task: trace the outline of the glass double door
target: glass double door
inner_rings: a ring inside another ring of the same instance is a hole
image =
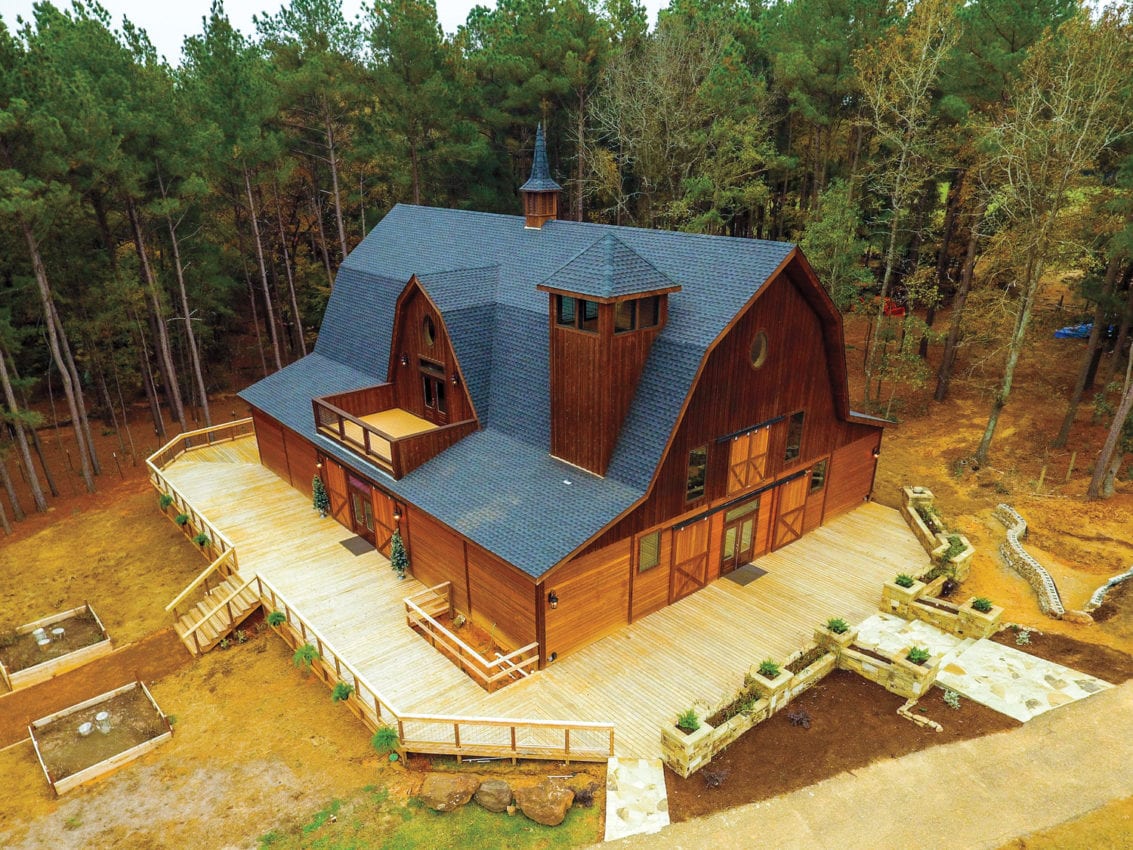
[[[759,505],[760,499],[756,498],[726,512],[724,519],[721,555],[720,574],[724,575],[750,562],[753,556]]]

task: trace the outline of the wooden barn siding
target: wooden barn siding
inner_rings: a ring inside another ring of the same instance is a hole
[[[269,469],[282,479],[293,485],[288,467],[286,450],[283,432],[283,426],[273,418],[253,407],[252,415],[260,457],[261,464]]]
[[[668,602],[672,553],[672,531],[667,529],[661,531],[659,540],[660,546],[658,565],[643,572],[639,571],[638,562],[640,534],[632,538],[633,546],[632,601],[631,622],[666,606]]]
[[[396,400],[393,385],[388,383],[323,397],[328,403],[352,415],[360,417],[396,407]]]
[[[652,343],[663,326],[666,313],[663,296],[658,325],[654,328],[614,335],[614,304],[599,304],[598,333],[585,332],[556,325],[555,294],[549,296],[551,362],[551,451],[556,457],[603,475],[612,456],[622,424],[631,404]]]
[[[283,428],[283,435],[291,486],[298,489],[309,497],[313,495],[312,486],[313,478],[317,470],[317,452],[313,444],[289,429]]]
[[[459,535],[424,511],[412,508],[410,517],[414,531],[410,562],[410,568],[415,578],[430,587],[446,581],[453,582],[453,606],[466,614],[470,613],[468,586],[465,564],[464,542]]]
[[[471,617],[486,630],[494,630],[499,642],[506,643],[513,649],[536,641],[535,584],[532,579],[472,542],[466,542],[466,550],[469,582],[471,593]],[[416,533],[417,540],[423,535]]]
[[[853,442],[834,451],[831,459],[826,492],[825,518],[829,519],[859,505],[871,494],[876,463],[873,452],[880,444],[880,433],[873,433],[859,438]]]
[[[545,654],[557,653],[559,657],[599,638],[628,621],[630,576],[630,541],[626,540],[576,559],[558,570],[543,583],[546,592],[555,591],[560,600],[557,609],[551,610],[548,605],[544,612]]]
[[[353,529],[352,515],[347,492],[347,474],[345,469],[335,461],[328,458],[324,460],[324,482],[331,505],[331,514],[334,519],[348,529]]]
[[[418,359],[422,357],[443,365],[445,376],[445,392],[448,422],[453,423],[473,418],[472,404],[463,380],[453,387],[449,378],[458,371],[458,361],[452,348],[442,316],[432,305],[415,280],[399,302],[394,331],[390,368],[396,406],[421,417],[425,417],[424,397]],[[432,346],[427,345],[423,331],[423,320],[426,315],[432,316],[435,329],[435,340]],[[402,353],[409,357],[409,365],[402,366],[400,360]]]
[[[788,464],[784,459],[788,422],[773,424],[770,437],[769,477],[776,478],[806,466],[853,438],[863,426],[841,420],[835,411],[831,376],[828,371],[820,318],[786,271],[767,284],[759,298],[737,320],[709,357],[648,500],[587,547],[587,552],[682,515],[701,510],[726,498],[730,444],[715,442],[720,437],[799,410],[806,411],[800,457]],[[702,500],[685,503],[688,451],[700,445],[708,445],[707,493]],[[752,338],[761,328],[768,334],[769,352],[761,369],[753,371],[749,361]]]

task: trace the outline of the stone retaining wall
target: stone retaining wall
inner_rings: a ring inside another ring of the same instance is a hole
[[[1054,580],[1046,570],[1022,547],[1021,540],[1027,534],[1027,525],[1024,519],[1012,508],[1004,503],[996,507],[994,515],[1007,529],[1005,541],[1001,545],[999,551],[1005,562],[1028,581],[1038,596],[1040,607],[1045,614],[1060,620],[1066,612]]]
[[[886,662],[860,652],[855,646],[849,646],[839,654],[837,664],[838,669],[848,670],[880,685],[890,692],[912,700],[921,698],[935,681],[942,657],[938,655],[932,657],[921,666],[905,660],[908,648],[896,655],[880,652],[876,653],[887,657]]]
[[[930,602],[924,601],[927,597],[931,597],[930,586],[918,581],[908,589],[893,582],[887,582],[883,587],[880,611],[903,617],[907,620],[920,620],[948,633],[964,638],[980,639],[988,637],[997,630],[1003,613],[1003,607],[993,605],[989,612],[979,612],[973,606],[975,597],[960,605],[937,600]]]
[[[963,535],[956,532],[949,532],[934,504],[934,495],[927,488],[916,486],[904,486],[902,490],[902,500],[899,510],[913,533],[932,560],[935,568],[946,567],[953,578],[961,582],[969,576],[972,557],[975,551],[969,540]],[[938,532],[931,531],[918,512],[918,508],[934,512],[941,527],[946,530]],[[949,536],[959,537],[965,547],[959,553],[945,561],[945,555],[950,546]]]
[[[1105,597],[1109,590],[1118,585],[1133,578],[1133,566],[1128,571],[1110,578],[1107,582],[1096,590],[1092,595],[1085,609],[1087,613],[1092,612],[1103,604]]]

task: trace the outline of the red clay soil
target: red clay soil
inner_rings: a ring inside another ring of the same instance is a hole
[[[1113,684],[1119,684],[1133,678],[1133,658],[1127,654],[1104,646],[1079,641],[1061,634],[1029,630],[1029,644],[1021,645],[1017,643],[1018,632],[1013,629],[1006,629],[991,637],[993,641],[1085,673]]]
[[[933,689],[914,711],[925,710],[923,715],[944,725],[942,733],[926,729],[896,714],[905,700],[862,678],[846,671],[835,671],[792,703],[791,707],[753,728],[689,779],[681,779],[670,771],[665,771],[671,820],[678,822],[787,793],[883,758],[895,758],[932,746],[964,740],[1018,727],[1019,722],[963,697],[958,711],[944,704],[941,689]],[[810,728],[792,724],[787,715],[802,709],[809,715]],[[727,772],[718,787],[709,787],[706,779]]]
[[[138,679],[148,684],[176,670],[191,660],[191,656],[172,628],[165,628],[142,640],[117,649],[110,654],[45,682],[0,696],[0,749],[27,737],[27,726],[33,721]]]

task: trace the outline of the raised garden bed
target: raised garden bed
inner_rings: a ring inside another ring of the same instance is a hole
[[[13,690],[45,681],[111,652],[111,641],[101,622],[89,605],[85,605],[20,626],[13,632],[0,637],[0,678]]]
[[[137,758],[172,737],[172,727],[143,684],[134,682],[33,722],[29,728],[32,742],[48,783],[58,795],[100,777]]]

